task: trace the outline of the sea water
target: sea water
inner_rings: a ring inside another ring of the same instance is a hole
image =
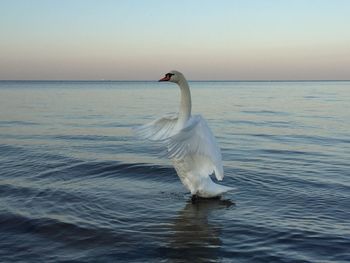
[[[190,195],[182,185],[169,160],[160,158],[161,146],[140,140],[132,132],[132,127],[146,123],[169,112],[178,112],[179,90],[175,84],[153,82],[73,81],[1,81],[0,86],[0,262],[350,262],[350,82],[190,82],[192,94],[192,113],[204,116],[216,137],[222,152],[225,177],[222,183],[237,189],[218,200],[191,203]]]

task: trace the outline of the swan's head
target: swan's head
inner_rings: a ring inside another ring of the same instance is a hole
[[[185,79],[182,73],[174,70],[170,71],[170,72],[165,74],[165,75],[166,76],[159,80],[160,81],[168,81],[176,83],[179,83],[180,81]]]

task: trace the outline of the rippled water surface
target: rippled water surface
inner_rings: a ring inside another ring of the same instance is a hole
[[[158,157],[159,146],[139,140],[132,134],[131,127],[145,123],[165,113],[178,111],[179,90],[174,84],[150,82],[0,82],[0,262],[350,262],[350,82],[192,82],[193,112],[205,116],[222,149],[225,173],[224,184],[235,187],[236,191],[225,196],[220,200],[204,201],[192,204],[189,195],[181,184],[169,161]]]

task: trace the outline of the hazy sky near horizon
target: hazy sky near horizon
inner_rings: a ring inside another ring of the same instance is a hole
[[[151,80],[156,79],[171,69],[181,70],[189,79],[206,80],[230,79],[235,80],[249,80],[350,79],[350,1],[344,0],[168,0],[131,0],[125,1],[99,0],[0,0],[0,79],[82,79]]]

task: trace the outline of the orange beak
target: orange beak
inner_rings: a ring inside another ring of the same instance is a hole
[[[170,80],[170,76],[168,75],[163,78],[158,81],[160,82],[165,81],[169,81]]]

